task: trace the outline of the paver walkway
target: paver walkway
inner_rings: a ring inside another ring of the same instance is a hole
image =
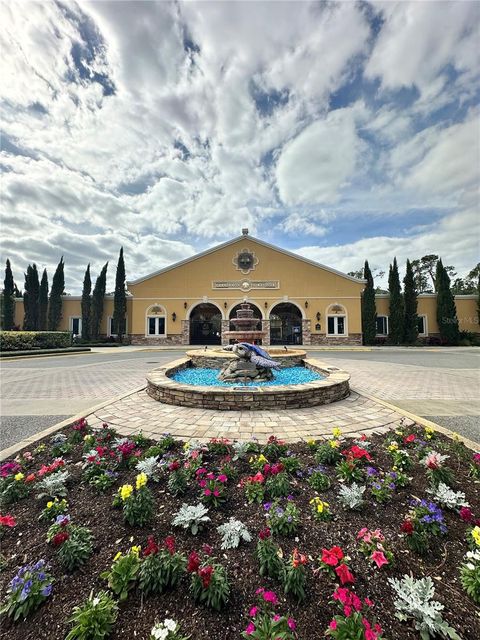
[[[330,435],[333,427],[340,427],[345,435],[359,433],[385,432],[398,426],[402,418],[401,414],[393,410],[353,392],[347,399],[326,405],[304,409],[269,411],[220,411],[165,405],[150,398],[145,391],[140,391],[108,405],[88,416],[89,425],[96,426],[105,422],[114,427],[124,436],[141,430],[144,434],[156,439],[166,432],[178,438],[203,440],[221,436],[239,440],[248,440],[255,436],[261,441],[267,440],[270,435],[276,435],[287,441],[293,441]]]

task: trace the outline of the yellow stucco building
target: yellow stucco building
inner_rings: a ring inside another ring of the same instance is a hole
[[[362,344],[361,311],[361,296],[365,282],[252,237],[245,228],[242,235],[199,254],[153,273],[128,282],[127,317],[126,333],[132,344],[164,344],[228,344],[228,339],[224,332],[234,328],[230,321],[241,303],[249,302],[265,333],[263,345],[278,344],[313,345],[318,344]],[[418,297],[420,338],[438,334],[436,319],[436,300],[434,294],[425,294]],[[476,296],[458,296],[456,300],[460,329],[475,332],[480,332],[476,310]],[[81,333],[81,296],[64,296],[61,329]],[[388,333],[388,295],[377,295],[377,331],[380,338]],[[113,296],[106,296],[101,330],[103,335],[112,336]],[[21,327],[23,320],[23,304],[16,304],[16,323]]]

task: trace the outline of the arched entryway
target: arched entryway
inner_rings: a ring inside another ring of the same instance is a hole
[[[279,304],[272,308],[270,315],[270,341],[271,345],[302,345],[302,314],[299,308],[294,304],[285,302]]]
[[[222,314],[218,307],[210,303],[201,303],[194,307],[190,314],[190,344],[217,345],[221,345],[221,328]]]

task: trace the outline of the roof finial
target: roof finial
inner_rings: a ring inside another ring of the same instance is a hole
[[[242,235],[248,235],[249,231],[248,228],[242,228]]]

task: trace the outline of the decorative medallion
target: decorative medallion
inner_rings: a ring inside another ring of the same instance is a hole
[[[247,274],[254,270],[259,261],[254,252],[246,248],[244,248],[236,254],[237,255],[233,258],[233,262],[237,270],[246,275]]]

